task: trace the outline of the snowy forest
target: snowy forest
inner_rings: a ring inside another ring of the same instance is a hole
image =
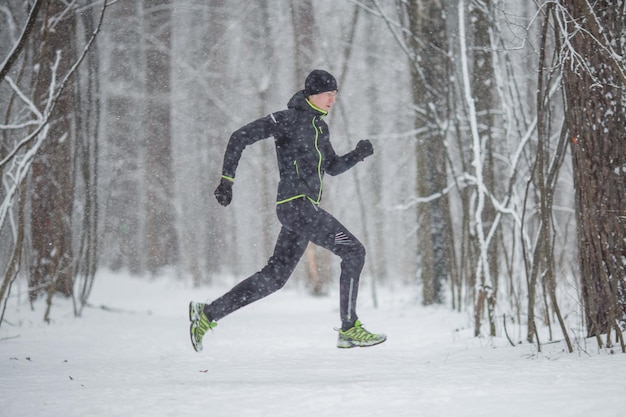
[[[290,97],[302,88],[306,75],[316,67],[331,72],[339,82],[337,101],[327,119],[336,153],[348,153],[361,138],[372,141],[375,154],[342,176],[325,178],[323,205],[359,237],[367,249],[361,297],[376,299],[378,288],[415,292],[415,303],[443,305],[472,315],[475,335],[508,336],[511,343],[540,343],[537,327],[549,327],[549,339],[563,339],[571,353],[573,329],[580,329],[600,344],[626,351],[623,333],[626,328],[626,26],[625,0],[265,0],[253,1],[231,0],[6,0],[0,6],[0,323],[7,319],[4,307],[17,288],[27,288],[31,303],[46,300],[42,320],[48,320],[54,296],[71,297],[77,317],[86,305],[98,270],[123,271],[146,280],[162,275],[174,280],[188,279],[195,285],[234,284],[261,268],[271,254],[280,225],[274,213],[278,172],[272,139],[247,147],[239,165],[232,204],[224,209],[212,194],[219,182],[224,151],[231,133],[248,122],[285,108]],[[328,252],[310,245],[291,281],[315,295],[325,295],[338,284],[339,261]],[[523,328],[522,334],[507,334],[507,325]]]

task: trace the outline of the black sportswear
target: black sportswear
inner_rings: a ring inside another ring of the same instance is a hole
[[[276,112],[250,123],[234,132],[231,136],[225,152],[222,173],[224,177],[234,179],[236,170],[243,151],[245,147],[265,138],[274,137],[280,176],[277,197],[278,204],[305,196],[317,205],[321,202],[323,187],[322,185],[324,174],[337,175],[343,173],[364,158],[356,149],[342,156],[336,154],[330,142],[328,126],[323,119],[327,113],[315,107],[306,98],[303,90],[293,96],[289,102],[287,110]]]

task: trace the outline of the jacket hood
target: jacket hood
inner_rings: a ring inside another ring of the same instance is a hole
[[[306,100],[307,97],[304,90],[302,90],[293,95],[293,96],[288,103],[288,108],[297,110],[310,112],[314,114],[324,115],[327,113],[317,110],[309,105]]]

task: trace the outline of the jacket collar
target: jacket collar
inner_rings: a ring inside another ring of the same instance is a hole
[[[311,102],[310,102],[308,98],[307,97],[306,102],[312,109],[313,109],[318,112],[323,116],[327,115],[328,112],[316,106]]]
[[[321,109],[312,104],[307,98],[303,89],[295,94],[288,102],[288,108],[292,108],[298,110],[304,111],[310,113],[321,116],[325,116],[328,112]]]

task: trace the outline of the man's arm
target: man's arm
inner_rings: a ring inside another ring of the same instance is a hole
[[[247,146],[259,141],[270,137],[274,135],[278,126],[278,123],[274,114],[269,115],[254,121],[233,132],[229,140],[225,151],[222,169],[222,176],[234,181],[236,170],[243,151]]]
[[[357,144],[354,150],[342,156],[337,156],[331,146],[330,147],[333,156],[330,159],[326,167],[326,172],[330,175],[337,175],[342,173],[353,167],[358,162],[362,161],[367,157],[374,153],[373,146],[369,140],[360,140]]]
[[[252,122],[233,132],[230,138],[225,151],[222,169],[222,176],[219,184],[214,193],[217,200],[222,206],[228,206],[232,199],[232,189],[238,164],[245,147],[263,139],[269,138],[275,134],[279,124],[274,113]]]

